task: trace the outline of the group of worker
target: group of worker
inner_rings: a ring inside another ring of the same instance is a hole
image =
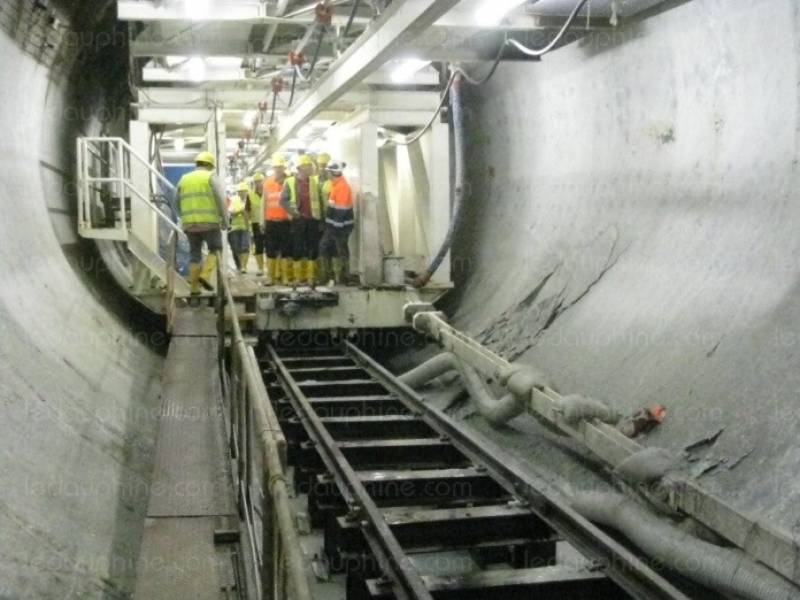
[[[272,176],[256,171],[251,181],[243,180],[236,187],[236,193],[228,196],[214,171],[215,159],[210,152],[202,152],[195,157],[196,169],[182,177],[178,184],[178,205],[184,230],[190,242],[189,280],[193,296],[199,294],[202,287],[213,291],[212,278],[222,246],[222,231],[226,229],[237,269],[246,274],[251,251],[254,255],[259,276],[264,276],[265,256],[267,284],[299,285],[306,284],[312,287],[331,279],[338,284],[345,283],[349,258],[348,241],[354,225],[353,196],[352,189],[343,174],[344,164],[323,153],[315,160],[305,153],[296,159],[295,174],[289,175],[287,160],[279,153],[272,157]],[[209,255],[204,262],[202,250],[205,242]]]

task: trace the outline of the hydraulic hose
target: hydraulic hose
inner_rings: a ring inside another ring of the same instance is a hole
[[[413,285],[418,288],[425,286],[439,267],[452,246],[453,239],[462,219],[462,211],[464,195],[464,174],[465,142],[464,119],[462,101],[462,76],[456,72],[451,79],[450,92],[450,100],[454,137],[454,198],[453,209],[447,234],[438,251],[425,271],[414,280]]]
[[[513,418],[524,412],[526,400],[530,398],[530,390],[536,379],[530,379],[530,387],[524,384],[521,389],[516,389],[513,383],[508,383],[512,391],[497,400],[476,369],[460,360],[452,353],[446,352],[437,355],[399,377],[402,382],[413,388],[420,387],[432,379],[452,370],[457,370],[461,376],[461,380],[469,395],[474,401],[479,413],[493,426],[501,426]],[[520,379],[524,370],[519,370],[519,377]]]
[[[800,590],[772,570],[754,561],[740,550],[718,546],[699,539],[646,510],[636,502],[616,492],[602,493],[589,492],[574,497],[572,503],[574,508],[586,518],[594,522],[617,529],[650,556],[659,560],[686,577],[710,588],[747,600],[788,600],[800,597]]]

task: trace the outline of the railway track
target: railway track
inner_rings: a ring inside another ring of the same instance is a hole
[[[267,346],[261,362],[268,391],[288,443],[288,457],[297,490],[308,495],[308,514],[312,527],[324,530],[324,550],[331,571],[346,574],[347,600],[432,599],[486,600],[545,599],[684,599],[689,598],[620,543],[572,511],[562,497],[497,447],[467,435],[456,422],[432,407],[354,345],[346,344],[315,349]]]

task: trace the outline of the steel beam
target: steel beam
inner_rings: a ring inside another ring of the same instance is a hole
[[[389,58],[457,4],[458,0],[406,0],[392,3],[380,18],[337,60],[280,125],[278,134],[269,150],[278,147],[295,134],[300,127],[382,65]]]

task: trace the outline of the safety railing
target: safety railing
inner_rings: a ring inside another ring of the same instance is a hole
[[[227,280],[223,260],[218,261],[216,303],[220,341],[221,372],[225,372],[224,355],[228,323],[230,323],[230,347],[227,357],[228,386],[226,390],[230,444],[237,466],[236,486],[240,510],[246,525],[248,542],[253,560],[257,597],[270,600],[311,600],[311,595],[290,505],[289,490],[286,474],[286,441],[271,404],[253,348],[245,342],[239,323],[231,290]],[[226,318],[226,307],[230,318]]]
[[[162,222],[172,229],[180,231],[179,226],[150,199],[150,190],[144,191],[137,188],[132,181],[132,165],[144,169],[172,193],[176,191],[172,183],[131,147],[124,139],[117,137],[82,137],[77,139],[77,161],[78,231],[84,237],[106,239],[127,240],[131,224],[131,202],[135,200],[155,213]]]

